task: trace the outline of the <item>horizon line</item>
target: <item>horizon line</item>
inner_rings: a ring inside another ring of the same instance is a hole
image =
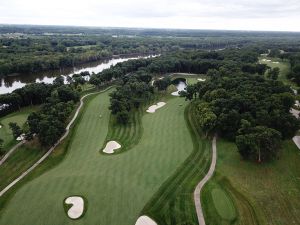
[[[234,29],[213,29],[193,28],[178,28],[158,27],[135,27],[119,26],[121,27],[115,26],[110,26],[90,25],[76,25],[64,24],[66,25],[58,24],[33,24],[27,23],[29,24],[17,23],[0,23],[0,26],[39,26],[60,27],[73,27],[88,28],[109,29],[126,29],[147,30],[170,30],[197,31],[216,31],[237,32],[255,32],[276,33],[274,32],[281,33],[300,33],[300,31],[284,30],[260,30]]]

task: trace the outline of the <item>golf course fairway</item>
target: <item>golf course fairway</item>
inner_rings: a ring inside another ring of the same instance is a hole
[[[82,196],[88,200],[88,209],[83,217],[75,222],[78,224],[128,225],[134,225],[145,205],[158,190],[165,181],[174,173],[193,151],[193,142],[184,117],[185,108],[188,103],[183,98],[173,97],[166,101],[166,105],[153,114],[144,114],[142,118],[143,134],[138,144],[122,154],[108,155],[100,154],[99,150],[103,145],[107,135],[110,115],[109,106],[109,94],[112,90],[94,96],[90,96],[91,100],[83,108],[83,114],[77,122],[67,154],[64,159],[59,165],[26,184],[20,188],[2,210],[0,216],[0,224],[18,225],[27,224],[60,225],[72,224],[76,221],[69,219],[64,211],[63,200],[69,196]]]

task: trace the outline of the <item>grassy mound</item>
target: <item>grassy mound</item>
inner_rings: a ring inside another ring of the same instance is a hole
[[[236,217],[235,209],[231,199],[228,197],[226,192],[219,188],[214,188],[211,192],[213,203],[219,215],[220,216],[224,219],[229,220],[231,221],[235,219]]]
[[[143,131],[141,120],[144,110],[143,106],[141,108],[134,110],[130,113],[130,121],[127,125],[117,123],[114,116],[110,116],[110,119],[108,132],[104,144],[100,150],[101,153],[103,153],[102,149],[103,150],[107,142],[111,141],[115,141],[119,143],[122,147],[120,149],[116,150],[114,154],[117,154],[125,151],[131,148],[138,143],[142,135]]]
[[[40,146],[34,143],[28,143],[21,146],[1,165],[0,172],[0,190],[4,189],[6,186],[19,176],[23,172],[33,165],[45,152],[41,150]]]
[[[205,218],[209,225],[218,225],[223,223],[222,218],[216,216],[216,209],[209,198],[211,190],[216,187],[223,189],[233,201],[238,214],[237,219],[234,224],[253,225],[253,224],[266,225],[300,224],[299,213],[300,215],[300,204],[299,200],[300,192],[300,181],[299,176],[300,172],[299,155],[300,157],[299,149],[290,141],[283,141],[282,150],[279,159],[267,163],[259,164],[247,161],[241,159],[237,151],[235,144],[230,142],[219,139],[217,143],[218,155],[216,174],[213,178],[204,188],[201,197],[203,207],[204,205]],[[233,224],[227,222],[223,224]]]
[[[193,151],[186,160],[164,184],[146,205],[141,214],[149,215],[152,218],[159,224],[187,224],[189,225],[198,224],[196,212],[193,197],[193,193],[196,185],[205,175],[208,171],[211,159],[211,145],[210,141],[200,138],[201,134],[196,128],[197,121],[193,119],[193,110],[192,106],[188,106],[185,111],[185,117],[193,142]]]
[[[30,106],[32,107],[27,107],[23,108],[19,111],[9,114],[1,118],[0,119],[0,126],[1,124],[2,128],[0,128],[0,139],[1,137],[4,141],[3,145],[4,149],[4,151],[7,150],[15,144],[18,142],[13,138],[13,137],[12,133],[9,127],[9,123],[11,122],[15,122],[16,123],[21,127],[23,127],[28,116],[31,112],[36,111],[38,107],[36,106]]]

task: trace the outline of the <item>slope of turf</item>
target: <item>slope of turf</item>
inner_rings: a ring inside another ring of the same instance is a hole
[[[169,176],[175,172],[179,165],[183,162],[193,149],[191,138],[183,116],[186,103],[183,99],[175,97],[167,101],[167,105],[153,114],[145,114],[142,118],[144,131],[139,143],[129,151],[109,157],[99,154],[99,146],[102,146],[107,135],[110,113],[108,109],[109,103],[109,91],[96,96],[90,101],[78,122],[69,145],[69,149],[65,158],[58,166],[26,184],[19,189],[2,210],[0,217],[0,224],[20,225],[20,221],[24,224],[41,224],[45,225],[66,224],[75,223],[66,216],[61,202],[66,197],[75,193],[84,196],[89,202],[89,207],[84,217],[75,222],[79,224],[89,224],[130,225],[135,223],[143,207]],[[98,118],[100,113],[103,118]]]
[[[138,143],[142,135],[143,131],[141,120],[143,114],[144,114],[142,106],[141,108],[134,110],[131,111],[130,116],[130,121],[127,125],[117,123],[114,116],[110,116],[110,119],[108,132],[103,146],[101,147],[100,152],[103,153],[102,151],[108,141],[116,141],[121,145],[120,149],[116,150],[114,154],[120,153],[132,148],[132,147]]]
[[[12,133],[9,127],[9,123],[11,122],[15,122],[16,123],[22,128],[29,114],[37,109],[36,105],[32,107],[27,107],[23,108],[19,111],[9,114],[4,117],[0,118],[0,123],[2,126],[2,128],[0,128],[0,138],[4,140],[3,146],[4,144],[4,149],[6,150],[16,143],[16,142],[13,137]]]
[[[228,197],[226,192],[225,192],[220,188],[214,188],[211,192],[212,197],[214,206],[215,206],[218,214],[223,218],[227,220],[231,220],[235,219],[236,215],[235,213],[235,209],[233,205],[232,200]]]
[[[279,159],[268,163],[259,164],[241,160],[236,148],[235,144],[222,140],[217,141],[218,155],[218,159],[217,163],[216,174],[212,180],[205,187],[202,193],[202,203],[204,206],[205,218],[208,225],[231,224],[238,224],[251,225],[255,224],[266,225],[300,224],[300,203],[299,199],[300,193],[300,166],[299,161],[300,157],[300,153],[296,146],[290,141],[283,142],[283,148]],[[217,217],[215,207],[209,199],[209,195],[211,190],[216,187],[222,188],[234,202],[236,209],[239,214],[236,221],[224,221],[221,217]]]
[[[20,176],[20,174],[26,170],[38,160],[45,152],[41,150],[39,146],[24,144],[17,149],[0,167],[0,190],[4,189],[6,186],[19,176]]]
[[[200,133],[195,129],[197,123],[192,115],[193,111],[191,105],[186,108],[185,115],[186,120],[193,142],[193,151],[186,160],[177,170],[164,184],[143,209],[142,214],[150,215],[150,217],[155,219],[158,224],[171,225],[181,224],[182,225],[197,225],[198,222],[193,198],[193,194],[196,184],[203,178],[207,172],[211,161],[211,145],[209,140],[202,139]]]
[[[289,62],[287,61],[282,61],[282,60],[278,58],[265,57],[261,57],[260,56],[259,61],[261,64],[265,64],[271,68],[273,68],[278,67],[280,70],[279,77],[278,75],[278,80],[283,82],[284,83],[293,87],[297,87],[297,85],[289,80],[288,78],[287,80],[287,75],[290,71],[290,67],[291,67]],[[270,61],[263,61],[265,60],[272,60]],[[279,63],[274,63],[274,62],[278,62]],[[267,72],[266,73],[267,75]]]

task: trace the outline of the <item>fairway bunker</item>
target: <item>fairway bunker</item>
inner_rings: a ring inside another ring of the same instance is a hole
[[[136,225],[157,225],[157,223],[149,217],[147,216],[141,216],[141,218],[140,216],[135,224]]]
[[[205,79],[204,79],[198,78],[197,80],[201,82],[203,82],[207,80]]]
[[[294,143],[295,143],[299,150],[300,148],[300,136],[294,136],[292,139]]]
[[[72,219],[77,219],[81,217],[84,211],[84,201],[82,197],[76,196],[72,196],[65,199],[65,204],[70,205],[72,205],[71,208],[69,208],[67,212],[68,216]]]
[[[104,149],[103,150],[104,153],[110,154],[114,153],[114,150],[116,150],[120,148],[121,148],[121,146],[118,142],[114,141],[109,141],[106,145]]]
[[[158,102],[158,103],[149,107],[146,111],[146,112],[151,113],[155,113],[156,110],[162,107],[167,103],[164,102]]]

